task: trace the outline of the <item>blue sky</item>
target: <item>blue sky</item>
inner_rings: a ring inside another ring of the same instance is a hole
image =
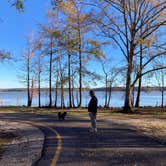
[[[26,34],[28,34],[38,29],[37,23],[42,23],[46,22],[46,10],[50,8],[50,0],[40,1],[42,0],[26,0],[24,6],[25,4],[25,10],[24,12],[20,12],[13,7],[6,1],[0,2],[0,50],[5,50],[11,52],[11,54],[15,57],[19,58],[22,50],[25,49],[26,45],[26,39],[25,41]],[[3,63],[0,62],[0,89],[13,88],[21,88],[25,86],[21,83],[19,81],[18,75],[19,63],[12,62],[8,63],[7,62]],[[118,49],[117,48],[113,46],[108,48],[104,50],[106,54],[110,56],[111,57],[111,61],[110,63],[118,64],[125,60]],[[103,74],[101,70],[101,64],[98,64],[94,61],[89,63],[89,68],[90,66],[91,71],[97,71],[101,73],[99,74]],[[102,86],[103,82],[99,81],[100,82],[96,85],[98,86]]]
[[[50,3],[49,0],[40,2],[42,1],[41,0],[29,1],[29,0],[25,2],[25,11],[21,13],[17,11],[14,7],[11,7],[9,3],[8,4],[6,0],[0,3],[0,50],[6,50],[11,52],[15,57],[19,57],[22,49],[25,48],[25,36],[26,34],[31,32],[36,29],[37,26],[37,22],[44,22],[45,18],[45,12],[47,8],[48,8]],[[23,85],[19,83],[18,79],[17,74],[16,64],[12,63],[1,63],[0,66],[1,66],[0,75],[1,76],[0,80],[0,89],[3,88],[14,88],[23,87]]]
[[[25,11],[23,12],[19,12],[6,1],[1,2],[0,5],[0,50],[5,50],[11,52],[11,54],[15,57],[19,58],[22,50],[26,47],[25,40],[25,38],[26,34],[30,33],[33,31],[37,30],[37,23],[41,23],[45,22],[46,18],[45,14],[47,9],[50,7],[50,2],[49,0],[45,1],[38,0],[32,1],[27,0],[26,2],[25,0]],[[4,63],[0,63],[1,68],[0,73],[1,78],[0,79],[0,89],[13,88],[21,88],[25,86],[21,83],[19,81],[17,72],[19,67],[18,68],[18,63],[13,62],[8,63],[6,62]],[[91,62],[90,66],[92,70],[96,70],[96,62]],[[111,54],[114,54],[116,58],[117,51],[111,51]],[[101,66],[100,68],[98,64],[98,69],[100,72]]]

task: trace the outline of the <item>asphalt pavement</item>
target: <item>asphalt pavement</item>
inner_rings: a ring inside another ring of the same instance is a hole
[[[97,135],[90,135],[89,130],[90,123],[88,119],[83,118],[80,116],[68,116],[65,121],[59,121],[56,114],[45,115],[24,113],[14,113],[12,114],[0,114],[0,119],[7,120],[27,120],[33,123],[42,130],[45,136],[44,149],[43,147],[42,157],[34,165],[43,166],[55,165],[60,166],[115,166],[166,166],[166,147],[157,141],[152,138],[142,134],[141,132],[124,125],[111,122],[111,118],[109,121],[99,120],[97,121],[98,131]],[[56,137],[56,133],[59,133],[59,137]],[[57,161],[52,162],[55,157]],[[54,129],[57,132],[53,132]],[[40,124],[44,126],[38,125]]]

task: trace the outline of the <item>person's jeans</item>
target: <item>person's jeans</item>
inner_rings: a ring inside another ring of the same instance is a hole
[[[93,131],[97,131],[96,122],[96,114],[94,114],[91,112],[89,112],[89,115],[91,123],[92,129]]]

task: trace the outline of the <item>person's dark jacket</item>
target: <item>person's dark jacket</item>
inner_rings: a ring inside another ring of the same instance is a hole
[[[98,101],[96,97],[94,96],[92,96],[88,106],[88,112],[91,112],[95,114],[97,113],[97,107]]]

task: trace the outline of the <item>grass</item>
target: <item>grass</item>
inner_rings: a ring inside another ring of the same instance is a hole
[[[42,107],[44,108],[31,107],[19,106],[21,107],[17,106],[3,106],[5,107],[0,107],[0,112],[18,112],[31,111],[38,112],[36,111],[46,112],[44,111],[53,112],[63,111],[78,112],[82,112],[87,111],[87,108],[63,108],[65,109],[52,108]],[[134,108],[132,109],[134,114],[143,113],[154,113],[152,114],[159,113],[165,113],[166,115],[166,107],[163,108],[159,107],[153,107],[149,106],[148,108],[148,106],[146,107]],[[103,112],[116,113],[122,113],[122,108],[98,108],[99,112]]]
[[[109,109],[101,108],[98,110],[98,117],[107,118],[111,117],[128,118],[135,118],[148,117],[155,118],[166,119],[166,108],[156,107],[144,107],[140,108],[134,108],[134,113],[130,114],[122,113],[121,110],[123,109],[119,108],[113,108]],[[81,108],[83,109],[78,108],[66,109],[45,108],[27,107],[0,107],[0,113],[28,113],[47,114],[57,114],[57,112],[62,111],[67,111],[68,113],[68,115],[73,115],[84,116],[84,117],[88,115],[88,113],[87,108]]]

